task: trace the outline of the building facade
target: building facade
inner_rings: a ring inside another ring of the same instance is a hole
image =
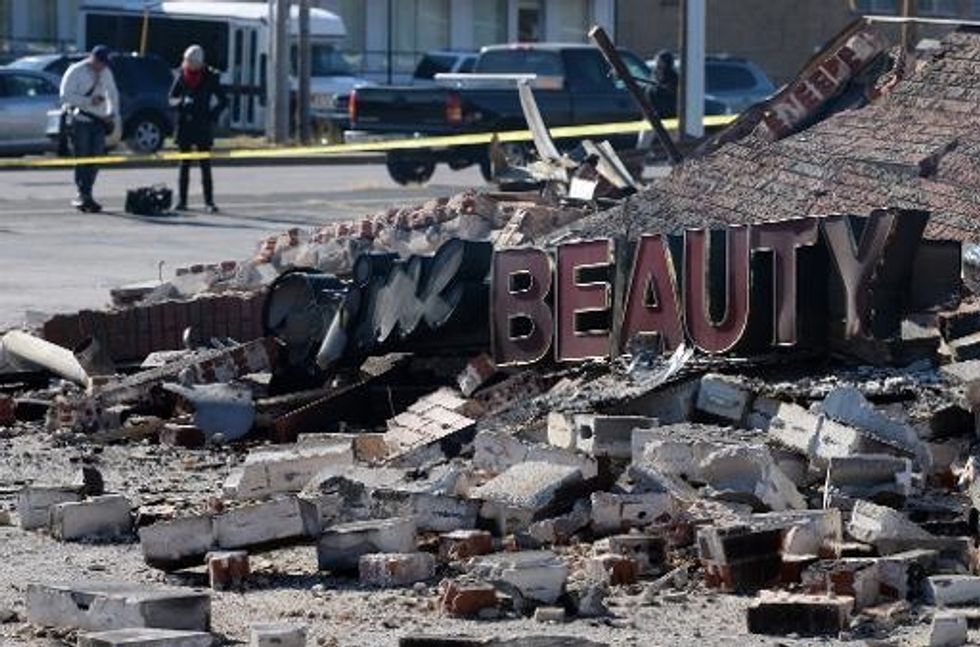
[[[678,50],[681,0],[313,0],[313,4],[337,12],[345,21],[349,35],[343,49],[357,73],[382,81],[387,80],[390,65],[393,80],[405,80],[426,50],[473,50],[491,43],[549,41],[584,42],[589,25],[602,24],[620,45],[648,58],[661,49]],[[787,81],[822,44],[859,15],[868,13],[897,14],[905,0],[707,0],[707,51],[747,57],[760,64],[777,83]],[[36,51],[71,49],[76,41],[78,9],[83,0],[0,0],[0,63],[15,56]],[[923,16],[980,20],[980,0],[914,0],[916,14]],[[922,28],[920,35],[930,35],[930,29]]]
[[[345,52],[360,73],[370,77],[386,78],[389,60],[394,78],[402,78],[411,73],[424,52],[435,50],[474,50],[485,45],[518,41],[530,42],[551,41],[585,42],[587,29],[594,24],[601,24],[611,31],[615,28],[616,0],[319,0],[318,4],[343,16],[349,36]]]

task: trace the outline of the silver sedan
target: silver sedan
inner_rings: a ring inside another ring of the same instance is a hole
[[[4,68],[0,68],[0,154],[20,154],[53,150],[55,146],[54,142],[47,136],[48,112],[59,107],[59,82],[56,76],[43,72]]]

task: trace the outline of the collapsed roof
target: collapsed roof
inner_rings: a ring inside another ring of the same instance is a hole
[[[942,40],[938,49],[916,63],[914,69],[889,92],[861,108],[841,111],[801,132],[774,142],[759,128],[703,157],[689,160],[620,207],[584,219],[576,229],[586,236],[626,235],[630,238],[645,232],[676,231],[680,228],[789,218],[824,213],[865,213],[874,208],[899,207],[930,210],[933,214],[925,234],[929,237],[980,243],[980,194],[976,189],[980,176],[980,31],[962,27]]]

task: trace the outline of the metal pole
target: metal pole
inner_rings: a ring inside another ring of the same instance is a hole
[[[277,39],[276,18],[276,12],[277,0],[268,0],[268,40],[265,75],[266,79],[265,98],[265,129],[267,141],[275,143],[276,139],[276,116],[277,78],[276,71],[277,67],[276,60]]]
[[[917,26],[913,21],[909,21],[902,24],[901,29],[901,43],[904,51],[909,51],[915,47],[917,38]],[[917,13],[917,0],[902,0],[901,11],[902,16],[908,18],[916,17]]]
[[[310,90],[311,64],[310,19],[310,0],[299,0],[299,44],[297,114],[300,140],[304,145],[309,144],[311,135],[310,120],[311,101]]]
[[[388,0],[387,5],[387,84],[392,86],[393,82],[393,4],[392,0]]]
[[[149,8],[147,5],[144,9],[141,32],[140,47],[140,56],[145,56],[148,42],[149,13]]]
[[[681,86],[682,92],[678,92],[681,104],[680,117],[680,131],[684,137],[700,138],[705,134],[703,125],[705,93],[705,36],[706,4],[705,0],[684,0],[683,4]]]
[[[623,61],[611,40],[601,26],[594,26],[588,33],[589,38],[599,49],[617,76],[624,84],[639,106],[646,119],[651,125],[658,140],[663,147],[672,165],[680,164],[682,157],[663,125],[657,112],[647,97],[639,87]]]
[[[277,47],[275,51],[276,63],[276,90],[275,101],[276,105],[275,128],[275,142],[280,143],[285,143],[289,134],[289,98],[291,89],[290,78],[290,55],[289,20],[290,4],[289,0],[276,0],[276,21],[275,26]]]

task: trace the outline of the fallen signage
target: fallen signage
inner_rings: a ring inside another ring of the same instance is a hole
[[[869,217],[835,215],[731,226],[718,230],[689,229],[680,235],[644,235],[634,244],[604,238],[559,244],[553,255],[534,247],[498,250],[494,257],[491,281],[491,339],[493,359],[497,366],[528,364],[544,359],[552,348],[557,361],[578,361],[621,354],[639,340],[673,350],[686,340],[705,353],[764,352],[780,348],[824,348],[838,341],[854,344],[865,339],[895,339],[908,306],[914,263],[929,214],[923,211],[890,209],[873,211]],[[624,272],[632,255],[631,272]]]

